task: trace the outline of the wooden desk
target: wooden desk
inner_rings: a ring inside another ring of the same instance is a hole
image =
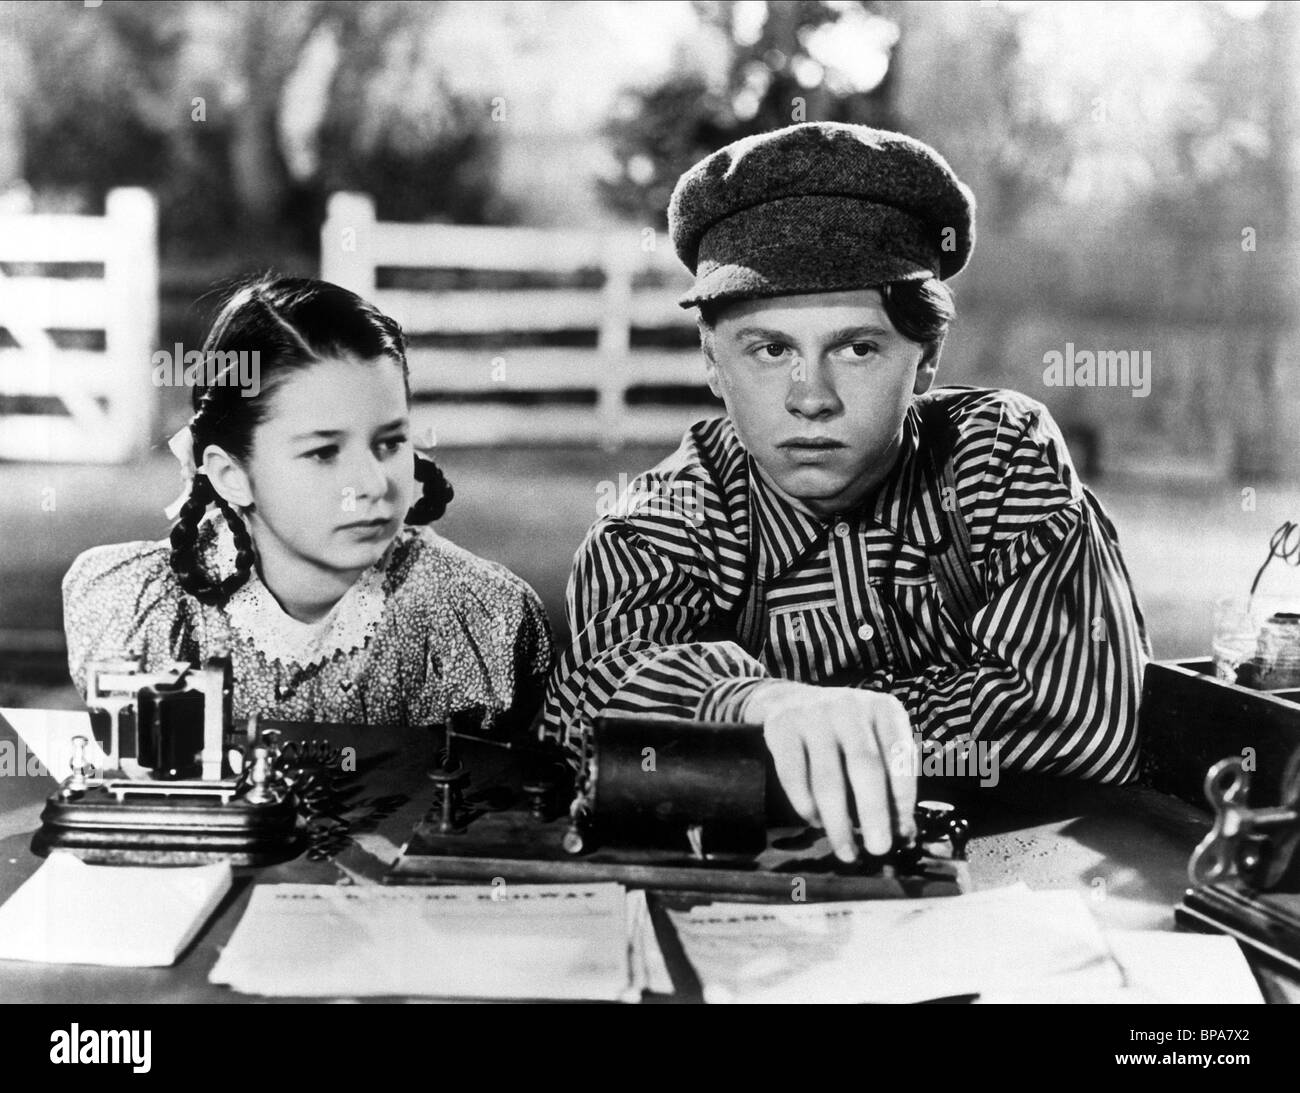
[[[1178,801],[1141,787],[1109,787],[1006,777],[998,786],[982,789],[968,782],[927,783],[921,794],[955,801],[970,817],[975,835],[968,850],[976,889],[998,887],[1021,879],[1034,888],[1080,888],[1104,927],[1173,930],[1172,909],[1186,885],[1186,865],[1191,849],[1209,826],[1208,818]],[[259,870],[238,870],[235,888],[178,964],[167,969],[121,969],[0,962],[0,1001],[83,1003],[109,1002],[220,1003],[259,1001],[207,982],[208,974],[246,907],[253,884],[285,882],[334,884],[377,882],[430,802],[429,741],[421,732],[372,739],[376,765],[361,764],[363,791],[354,803],[372,822],[354,823],[352,843],[330,863],[301,859]],[[0,900],[6,899],[41,863],[28,847],[45,800],[56,784],[50,776],[0,777]],[[1263,968],[1256,971],[1269,1001],[1300,1001],[1300,989]],[[20,748],[20,736],[0,710],[0,747]]]

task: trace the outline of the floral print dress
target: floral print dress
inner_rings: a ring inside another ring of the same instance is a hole
[[[92,548],[78,557],[63,580],[64,618],[71,676],[84,698],[88,663],[125,656],[141,658],[146,671],[158,671],[177,661],[201,664],[213,655],[230,655],[234,678],[233,716],[307,722],[401,725],[436,724],[472,710],[495,722],[529,723],[538,708],[552,656],[552,636],[540,599],[526,583],[499,564],[479,558],[424,527],[404,526],[379,562],[364,572],[324,619],[309,625],[284,612],[255,571],[222,606],[204,604],[182,590],[169,562],[170,542],[133,542]],[[217,580],[234,571],[234,538],[220,513],[212,513],[201,526],[197,547],[203,568]]]

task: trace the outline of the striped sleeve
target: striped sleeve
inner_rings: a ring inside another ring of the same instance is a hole
[[[634,713],[694,718],[709,715],[709,709],[735,682],[767,674],[759,663],[734,642],[701,640],[714,616],[713,600],[700,572],[666,555],[624,521],[602,520],[593,528],[578,553],[568,587],[567,604],[571,640],[550,680],[545,707],[544,727],[550,737],[574,741],[581,721],[601,713]]]
[[[745,509],[735,482],[704,470],[699,451],[710,445],[709,462],[716,466],[727,456],[720,439],[721,421],[694,428],[675,455],[632,482],[614,512],[600,516],[577,552],[567,591],[568,647],[563,650],[548,683],[543,732],[553,739],[575,742],[585,720],[605,712],[710,719],[750,680],[767,676],[764,666],[721,630],[720,616],[734,610],[746,588],[746,548],[737,526]]]
[[[1098,503],[1076,482],[1060,432],[1045,410],[1038,408],[1013,443],[1005,467],[996,459],[988,471],[1001,478],[997,505],[988,523],[983,572],[987,600],[967,625],[979,653],[973,666],[936,665],[915,678],[894,679],[886,672],[867,677],[863,685],[892,692],[905,704],[916,729],[926,737],[943,740],[961,736],[998,742],[1001,768],[1120,783],[1134,777],[1137,754],[1137,713],[1143,667],[1150,654],[1141,612],[1133,594],[1114,531]]]

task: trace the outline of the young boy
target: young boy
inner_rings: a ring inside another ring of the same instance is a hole
[[[1111,523],[1077,478],[1059,430],[1042,404],[1011,391],[932,387],[954,304],[944,281],[964,268],[974,243],[973,197],[935,150],[909,137],[859,126],[811,122],[738,141],[706,158],[680,178],[668,210],[674,246],[697,280],[681,304],[698,308],[707,380],[728,416],[692,426],[676,452],[632,485],[630,510],[598,519],[578,551],[567,597],[572,641],[549,681],[546,730],[560,737],[597,713],[640,713],[760,723],[783,789],[805,820],[826,830],[839,858],[858,856],[851,805],[867,852],[881,854],[913,832],[917,743],[991,748],[1003,768],[1117,782],[1135,773],[1138,690],[1149,644]]]

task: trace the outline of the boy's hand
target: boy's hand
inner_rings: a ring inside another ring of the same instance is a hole
[[[910,720],[901,703],[891,695],[854,689],[774,681],[759,685],[748,698],[743,713],[745,721],[763,724],[765,741],[790,804],[811,825],[824,828],[837,856],[848,863],[859,856],[849,810],[849,792],[854,799],[866,850],[875,856],[889,853],[897,836],[911,840],[915,835],[916,783],[909,764],[906,770],[891,769],[890,759],[913,747]]]

